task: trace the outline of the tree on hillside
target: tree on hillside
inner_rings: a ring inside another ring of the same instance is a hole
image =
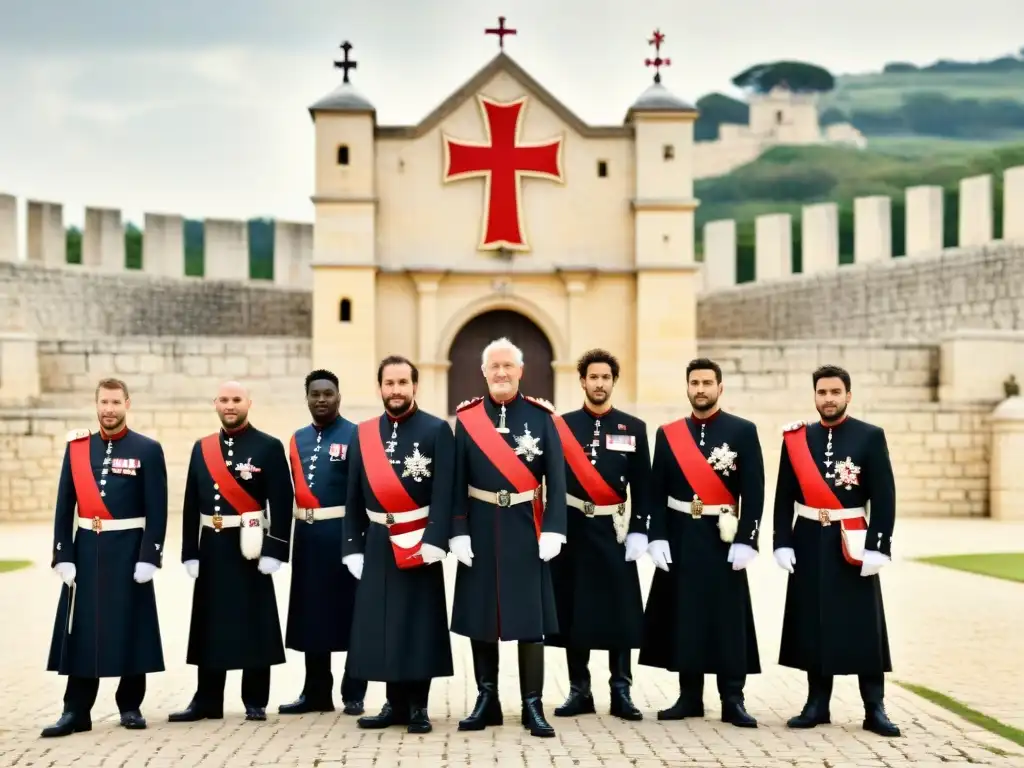
[[[694,127],[694,140],[699,141],[708,141],[718,139],[719,127],[722,123],[745,125],[749,123],[749,105],[732,97],[719,93],[711,93],[703,96],[696,102],[696,106],[699,111],[699,116]]]
[[[751,90],[757,93],[767,93],[777,86],[783,86],[796,93],[827,92],[835,88],[835,78],[829,71],[819,66],[805,62],[787,60],[755,65],[735,76],[731,82],[738,87]]]

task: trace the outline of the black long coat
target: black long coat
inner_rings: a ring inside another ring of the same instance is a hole
[[[522,452],[508,461],[518,461],[545,485],[546,503],[539,521],[532,501],[503,507],[468,497],[469,486],[491,492],[516,490],[470,435],[461,420],[469,409],[482,408],[493,428],[499,423],[500,407],[490,397],[479,398],[460,408],[455,431],[455,480],[451,536],[469,535],[474,556],[471,567],[458,563],[453,605],[451,631],[477,640],[539,640],[559,630],[549,563],[540,560],[538,542],[541,531],[566,535],[566,486],[564,456],[549,406],[518,394],[505,405],[508,434],[497,433],[507,445]]]
[[[860,567],[847,562],[842,553],[841,526],[837,521],[827,526],[794,514],[794,502],[805,502],[784,441],[781,455],[774,510],[774,548],[793,548],[796,562],[788,580],[779,659],[780,665],[823,674],[876,674],[891,671],[891,658],[879,575],[861,577]],[[820,475],[834,474],[834,462],[849,459],[860,470],[857,483],[848,488],[834,477],[825,478],[845,509],[871,505],[866,548],[891,556],[891,538],[895,520],[895,481],[883,429],[849,416],[837,426],[829,428],[816,423],[806,425],[806,439]]]
[[[636,562],[626,562],[624,543],[618,543],[612,515],[587,517],[584,511],[567,505],[567,542],[560,555],[552,561],[552,574],[558,612],[559,632],[544,639],[548,646],[614,650],[640,647],[643,629],[644,604]],[[614,408],[599,416],[585,407],[565,414],[563,418],[582,450],[613,492],[624,502],[629,497],[627,533],[646,533],[650,507],[651,458],[646,422]],[[585,501],[594,502],[566,460],[567,493]],[[562,446],[567,456],[572,446]]]
[[[357,431],[349,450],[350,470],[342,556],[364,553],[364,564],[356,595],[351,643],[346,662],[346,671],[359,679],[381,681],[423,680],[454,675],[443,566],[440,562],[404,569],[398,569],[387,526],[370,521],[366,511],[386,512],[367,476],[367,461]],[[396,420],[384,414],[374,421],[382,442],[393,448],[389,463],[405,491],[419,507],[429,506],[428,521],[421,540],[447,551],[454,462],[454,439],[448,422],[418,409]]]
[[[664,427],[659,427],[656,437],[652,473],[652,512],[648,538],[669,541],[672,561],[667,572],[656,569],[645,611],[644,639],[638,660],[640,664],[693,674],[719,674],[732,677],[761,672],[760,661],[746,570],[734,571],[727,559],[731,544],[721,541],[717,516],[697,517],[666,507],[669,496],[681,501],[692,501],[694,492],[669,446]],[[757,549],[759,528],[764,506],[764,459],[754,423],[720,410],[706,419],[686,418],[682,421],[705,458],[717,448],[734,451],[733,466],[715,470],[739,504],[740,518],[734,542],[747,544]]]
[[[218,530],[201,524],[200,514],[237,515],[212,477],[204,461],[200,440],[196,442],[190,459],[183,505],[183,529],[182,562],[198,558],[200,572],[195,582],[186,662],[204,668],[226,670],[262,667],[284,663],[286,659],[272,575],[262,574],[258,569],[258,559],[244,559],[240,549],[240,529],[236,527]],[[269,531],[264,532],[262,554],[286,563],[289,557],[293,502],[293,488],[283,445],[280,440],[249,425],[236,432],[218,431],[221,455],[236,482],[269,513]]]
[[[341,561],[344,522],[341,517],[311,522],[300,520],[294,522],[291,583],[286,632],[286,647],[301,652],[338,652],[348,651],[357,581]],[[289,456],[296,493],[296,505],[307,509],[306,502],[315,502],[315,509],[346,505],[351,443],[355,434],[355,424],[339,415],[332,423],[321,428],[312,423],[296,431],[289,447]]]
[[[161,566],[166,529],[168,498],[167,471],[162,447],[154,440],[126,428],[109,439],[84,431],[70,434],[59,480],[55,516],[54,545],[51,567],[64,562],[76,564],[74,590],[62,584],[46,670],[81,677],[114,677],[163,671],[165,669],[153,580],[140,585],[133,580],[137,562]],[[145,528],[93,532],[92,528],[78,528],[77,515],[87,516],[88,507],[78,497],[71,470],[71,440],[88,440],[91,473],[82,480],[95,484],[110,515],[117,520],[145,516]],[[73,594],[74,610],[69,617]]]

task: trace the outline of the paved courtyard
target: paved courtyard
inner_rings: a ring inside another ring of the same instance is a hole
[[[150,677],[144,709],[150,728],[131,732],[118,727],[112,680],[102,684],[91,732],[60,739],[39,739],[39,730],[59,716],[64,680],[44,671],[59,581],[49,570],[50,525],[0,525],[0,558],[33,559],[35,567],[0,576],[0,696],[6,714],[0,725],[0,766],[317,766],[453,768],[457,766],[627,766],[824,767],[964,765],[1024,766],[1024,748],[991,735],[891,683],[887,691],[887,710],[905,736],[891,741],[863,731],[856,679],[838,679],[832,706],[833,725],[806,731],[788,731],[784,721],[800,710],[805,694],[802,674],[776,666],[785,578],[769,554],[770,530],[764,531],[764,552],[750,569],[764,673],[748,682],[747,707],[761,724],[757,730],[741,730],[720,723],[713,679],[706,682],[706,719],[660,724],[654,713],[676,699],[675,677],[671,673],[635,666],[634,702],[646,713],[643,722],[627,723],[608,716],[607,667],[601,654],[594,654],[593,671],[599,714],[575,719],[553,718],[552,711],[566,696],[566,670],[562,651],[549,649],[544,708],[558,733],[555,739],[533,739],[517,725],[519,709],[514,644],[502,647],[502,696],[508,725],[476,733],[460,733],[455,728],[475,698],[468,641],[455,635],[456,677],[436,683],[430,699],[434,733],[415,737],[401,730],[359,731],[354,719],[340,713],[294,717],[277,716],[276,705],[294,699],[302,685],[302,657],[290,651],[288,665],[274,668],[267,723],[250,723],[243,720],[238,673],[229,674],[224,721],[169,725],[166,714],[187,705],[194,688],[194,669],[184,664],[192,583],[177,560],[177,523],[174,519],[168,544],[168,562],[156,579],[168,672]],[[1024,624],[1024,586],[900,560],[882,572],[897,678],[936,689],[1005,722],[1024,728],[1024,654],[1020,653]],[[1007,550],[1024,542],[1024,526],[977,520],[951,521],[900,520],[893,544],[899,558],[934,553]],[[274,577],[282,613],[287,609],[288,567]],[[376,713],[383,700],[383,684],[371,683],[366,710]],[[653,567],[645,556],[641,566],[646,590]],[[340,679],[344,658],[335,658],[336,681]]]

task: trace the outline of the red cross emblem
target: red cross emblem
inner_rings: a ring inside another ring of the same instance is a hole
[[[525,177],[541,178],[563,183],[562,159],[563,139],[558,138],[536,143],[520,143],[519,138],[526,97],[505,104],[478,95],[487,137],[485,142],[460,141],[442,134],[445,159],[445,182],[480,177],[484,178],[484,209],[480,250],[496,250],[500,248],[525,251],[530,248],[525,236],[521,186],[521,179]]]

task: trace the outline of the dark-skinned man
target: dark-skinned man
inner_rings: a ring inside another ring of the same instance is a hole
[[[542,711],[545,637],[559,631],[549,562],[558,555],[566,539],[566,489],[564,457],[551,403],[520,394],[519,385],[524,369],[523,352],[506,337],[490,343],[483,351],[481,369],[488,387],[488,395],[462,404],[457,408],[455,481],[450,551],[458,558],[451,631],[470,638],[478,696],[472,712],[459,723],[459,730],[477,730],[504,723],[498,692],[499,641],[517,641],[522,724],[533,736],[552,737],[555,733]],[[546,492],[546,507],[543,498],[542,481]]]
[[[279,439],[257,429],[248,421],[251,400],[247,389],[237,382],[221,384],[214,402],[222,429],[195,442],[190,460],[183,503],[182,560],[189,575],[195,579],[186,663],[197,666],[197,689],[187,709],[169,715],[171,723],[223,718],[223,699],[227,670],[242,670],[241,694],[246,720],[265,721],[269,694],[271,666],[286,660],[272,575],[289,559],[294,494],[285,450]]]
[[[816,423],[797,422],[785,427],[774,508],[774,555],[778,565],[789,572],[779,664],[807,672],[808,694],[803,710],[787,722],[790,728],[808,728],[829,723],[833,676],[857,674],[865,715],[862,728],[886,737],[900,736],[900,729],[889,720],[884,708],[884,673],[892,670],[879,571],[891,559],[891,540],[895,519],[895,480],[883,429],[846,414],[852,398],[850,373],[830,364],[812,372],[815,407],[821,419]]]
[[[761,672],[751,601],[745,567],[757,556],[759,526],[763,512],[765,483],[763,455],[754,423],[721,410],[719,403],[723,388],[721,367],[713,361],[704,358],[691,361],[686,367],[687,393],[693,414],[657,428],[652,471],[652,500],[648,551],[656,567],[645,611],[644,639],[639,658],[641,664],[678,672],[680,694],[675,704],[657,713],[660,721],[704,716],[703,695],[704,675],[716,674],[722,721],[740,727],[757,727],[757,721],[745,710],[743,689],[747,675]]]
[[[120,677],[115,699],[120,712],[120,724],[129,730],[147,727],[140,708],[146,692],[146,674],[165,670],[153,580],[153,576],[162,563],[168,504],[167,469],[161,444],[127,427],[127,418],[131,403],[127,385],[119,379],[102,379],[96,389],[95,402],[99,431],[91,435],[87,428],[70,432],[61,471],[56,502],[52,567],[64,582],[58,604],[47,669],[67,676],[63,713],[56,723],[43,730],[42,737],[56,737],[92,730],[91,711],[97,696],[100,678]]]
[[[351,469],[346,507],[343,561],[359,581],[353,622],[355,629],[347,661],[347,671],[364,679],[386,682],[386,702],[378,715],[359,718],[358,726],[370,730],[403,724],[409,733],[427,733],[433,729],[428,716],[428,697],[433,678],[453,676],[453,668],[443,567],[449,535],[454,467],[454,438],[448,422],[417,408],[418,368],[403,356],[388,356],[378,366],[378,382],[385,413],[360,423],[350,451]]]
[[[565,703],[553,711],[556,716],[572,716],[596,712],[588,665],[592,649],[608,651],[611,714],[626,720],[641,720],[642,714],[629,698],[632,683],[631,650],[641,646],[644,616],[643,600],[636,560],[646,552],[651,463],[646,423],[612,406],[612,392],[621,372],[618,360],[606,350],[596,349],[586,352],[576,364],[584,397],[583,407],[555,418],[566,460],[568,532],[566,546],[551,565],[558,613],[558,633],[546,638],[545,645],[565,648],[571,689]],[[627,488],[631,507],[626,508]]]
[[[303,690],[296,701],[279,707],[280,714],[296,714],[334,711],[333,695],[332,652],[347,652],[352,631],[353,602],[358,582],[340,561],[349,470],[349,451],[355,432],[355,424],[340,415],[340,395],[338,377],[330,371],[314,370],[305,379],[306,402],[313,422],[296,431],[290,440],[289,455],[296,501],[291,587],[285,641],[286,647],[304,653],[305,675]],[[358,715],[364,711],[363,703],[367,682],[344,673],[340,688],[345,714]]]

